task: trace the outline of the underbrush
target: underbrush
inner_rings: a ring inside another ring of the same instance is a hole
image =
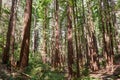
[[[36,58],[34,59],[35,58],[32,59],[31,57],[29,64],[29,65],[26,69],[25,73],[31,76],[31,80],[66,80],[66,73],[61,72],[57,70],[55,70],[48,64],[47,63],[45,64],[42,63],[41,60],[40,60]],[[93,78],[88,75],[88,71],[86,70],[84,70],[83,73],[87,75],[80,77],[82,78],[74,78],[71,80],[100,80],[98,79]]]
[[[35,58],[31,58],[29,61],[29,65],[26,69],[25,73],[31,76],[31,80],[65,80],[65,76],[64,73],[60,73],[59,71],[55,70],[52,69],[49,64],[45,63],[47,64],[43,64],[40,59]]]

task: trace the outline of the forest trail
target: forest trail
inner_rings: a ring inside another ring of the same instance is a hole
[[[40,80],[120,80],[120,0],[34,0],[0,0],[0,59],[3,59],[0,62],[0,80]]]
[[[102,80],[120,80],[120,65],[114,65],[113,70],[113,72],[108,72],[104,69],[91,73],[90,72],[90,77],[97,78],[95,79]],[[0,60],[0,62],[0,80],[8,80],[12,78],[13,80],[13,78],[16,79],[17,78],[18,79],[19,78],[24,80],[28,80],[28,77],[25,77],[27,76],[19,73],[20,72],[12,71],[12,73],[9,67],[5,67],[7,66],[3,64],[2,65]]]
[[[113,67],[113,71],[112,72],[110,71],[106,71],[106,69],[104,69],[94,72],[90,74],[91,77],[96,78],[102,80],[120,80],[120,65],[114,65]]]

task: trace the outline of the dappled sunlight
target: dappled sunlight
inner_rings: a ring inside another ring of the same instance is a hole
[[[120,14],[120,0],[0,0],[0,80],[120,80]]]

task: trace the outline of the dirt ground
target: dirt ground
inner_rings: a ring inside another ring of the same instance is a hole
[[[94,78],[96,78],[100,80],[120,80],[120,65],[115,65],[114,64],[113,69],[114,70],[110,71],[106,69],[102,69],[93,73],[92,71],[90,74],[90,76]]]
[[[114,65],[113,68],[113,70],[111,71],[104,69],[98,70],[100,71],[92,72],[90,73],[90,77],[97,78],[99,80],[120,80],[120,65]],[[0,60],[0,80],[10,80],[11,78],[14,79],[18,78],[16,79],[21,78],[18,80],[28,80],[28,79],[27,75],[23,74],[22,74],[19,72],[17,72],[13,70],[11,72],[11,68],[10,67],[6,67],[6,65],[2,64]],[[94,80],[96,80],[95,78]]]

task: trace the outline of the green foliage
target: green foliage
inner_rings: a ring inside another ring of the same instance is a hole
[[[82,73],[82,75],[87,76],[89,75],[89,69],[87,68],[83,68]]]
[[[98,46],[99,53],[98,53],[100,56],[103,51],[102,37],[102,24],[100,20],[101,19],[100,15],[100,11],[99,7],[98,0],[83,0],[84,4],[84,11],[82,5],[82,0],[76,0],[76,7],[74,3],[74,5],[76,13],[75,12],[76,19],[75,19],[77,27],[75,30],[76,30],[78,36],[77,36],[79,43],[78,41],[78,45],[80,44],[82,54],[85,56],[84,52],[86,52],[84,48],[85,45],[86,47],[86,43],[81,43],[87,41],[88,40],[85,40],[83,36],[85,36],[87,39],[87,31],[86,31],[88,28],[84,26],[88,25],[88,27],[89,27],[87,18],[86,18],[89,13],[88,14],[87,9],[91,9],[92,13],[93,24],[95,24],[95,35],[99,44],[97,44]],[[55,15],[54,17],[55,12],[54,9],[55,5],[54,4],[54,0],[33,0],[32,11],[32,26],[31,34],[33,34],[32,31],[36,30],[33,23],[34,23],[34,15],[36,18],[36,22],[37,30],[38,30],[40,34],[39,33],[40,38],[39,43],[43,43],[43,37],[42,30],[44,26],[43,20],[44,21],[45,20],[47,25],[46,29],[44,30],[46,34],[47,43],[46,47],[47,46],[51,53],[48,53],[47,56],[51,56],[51,54],[54,54],[54,36],[55,37],[53,32],[55,32],[53,28],[55,24],[54,23]],[[26,69],[25,73],[30,75],[31,77],[32,75],[32,80],[65,80],[65,73],[55,70],[53,70],[50,64],[43,64],[41,58],[40,53],[32,53],[32,50],[31,50],[29,60],[29,65]],[[58,12],[59,18],[59,22],[61,29],[61,40],[60,38],[61,50],[62,54],[66,54],[66,44],[67,43],[66,36],[67,15],[66,12],[67,9],[66,4],[67,2],[69,5],[69,6],[73,7],[74,0],[58,0],[59,2],[59,14]],[[0,25],[0,30],[4,30],[0,33],[0,44],[4,45],[5,40],[5,38],[3,42],[3,36],[6,36],[7,27],[8,25],[9,19],[8,19],[10,12],[9,8],[3,8],[2,10],[2,14],[4,14],[1,19],[2,19]],[[82,74],[82,77],[73,79],[74,80],[96,80],[98,79],[91,78],[89,75],[90,73],[88,68],[86,67],[82,68],[84,69],[80,69],[80,73]],[[15,60],[19,60],[21,45],[21,41],[17,39],[15,45]],[[23,13],[24,13],[25,1],[26,0],[21,0],[20,3],[21,1],[19,8],[23,8],[19,11]],[[76,74],[77,70],[77,66],[75,62],[72,66],[72,69]],[[105,65],[106,60],[105,59],[100,61],[100,66],[104,67]],[[18,23],[22,22],[21,13],[18,12],[17,14],[20,15],[18,20],[17,21]],[[120,7],[120,0],[118,0],[117,9],[119,9]],[[21,29],[21,27],[19,28],[17,28],[22,25],[18,24],[17,23],[16,29]],[[40,51],[41,53],[43,49],[43,45],[39,45],[41,51]],[[17,34],[21,34],[21,32],[17,32],[16,30],[16,34],[15,36],[21,36]],[[46,11],[47,16],[45,19],[45,9],[47,8],[47,13]],[[87,7],[87,1],[89,1],[90,8]],[[115,55],[115,60],[120,57],[117,55]],[[75,45],[75,41],[73,36],[73,46]],[[0,46],[0,54],[2,53],[2,49]],[[21,76],[17,78],[17,80],[21,80]],[[65,57],[65,64],[67,64],[67,60]],[[85,31],[81,31],[83,27],[85,29]],[[11,75],[10,80],[12,80],[13,79]],[[30,41],[33,42],[33,41],[32,37]],[[73,16],[74,17],[72,13],[72,20],[73,20]],[[74,25],[73,21],[72,22],[73,27]],[[30,49],[34,48],[32,47],[30,47]],[[76,50],[74,53],[76,54]],[[33,46],[33,44],[30,45]],[[84,21],[85,18],[85,23]],[[113,33],[115,32],[110,32]],[[61,49],[64,48],[65,48],[65,49]],[[71,10],[71,14],[72,12]],[[84,17],[83,15],[84,13]],[[104,16],[106,16],[105,14]],[[79,36],[80,34],[80,38]],[[83,41],[84,39],[85,41]],[[75,47],[74,49],[76,49]],[[53,50],[51,50],[52,48]],[[39,52],[38,50],[37,52]],[[115,9],[116,11],[116,8]],[[74,37],[74,34],[73,35]],[[65,51],[62,51],[63,50]],[[66,55],[65,56],[66,58]]]
[[[118,1],[117,4],[117,8],[120,9],[120,0],[116,0]]]
[[[103,60],[99,63],[101,67],[105,67],[106,63],[106,62],[107,61]]]
[[[8,8],[5,8],[1,10],[6,14],[10,14],[10,10]]]
[[[51,70],[53,69],[49,66],[51,65],[45,64],[43,64],[40,59],[40,57],[32,58],[34,57],[30,58],[29,62],[30,60],[30,63],[25,72],[31,76],[32,76],[32,79],[30,80],[65,80],[64,75],[65,74],[58,72],[60,71]]]
[[[73,0],[68,0],[68,4],[71,6],[73,6]]]
[[[43,7],[45,7],[53,0],[42,0],[41,2]]]

